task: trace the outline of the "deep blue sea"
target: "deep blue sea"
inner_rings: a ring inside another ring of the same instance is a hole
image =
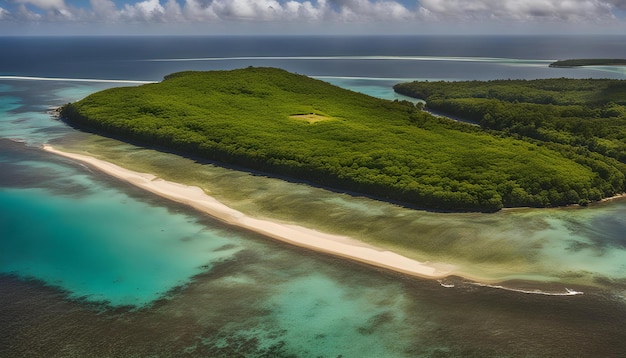
[[[0,38],[0,357],[131,356],[279,357],[617,357],[626,356],[626,202],[622,200],[582,209],[523,209],[490,214],[446,214],[421,211],[177,157],[77,131],[52,117],[50,109],[107,87],[137,85],[162,79],[165,74],[185,70],[219,70],[266,65],[312,76],[352,90],[387,99],[402,98],[390,89],[397,82],[416,80],[530,79],[558,77],[626,79],[626,67],[548,68],[554,60],[572,58],[626,58],[626,36],[512,36],[336,37],[146,37]],[[453,265],[468,277],[490,278],[494,283],[486,286],[455,276],[440,281],[414,278],[293,247],[221,223],[184,206],[167,201],[72,161],[42,151],[45,143],[98,156],[138,170],[202,186],[209,194],[249,215],[289,222],[378,244],[419,260]]]

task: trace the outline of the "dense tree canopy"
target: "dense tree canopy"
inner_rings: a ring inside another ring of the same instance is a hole
[[[214,160],[310,181],[319,184],[405,202],[432,209],[494,211],[506,206],[552,206],[596,200],[624,190],[624,168],[616,159],[608,160],[598,152],[576,150],[559,142],[553,146],[539,145],[530,140],[491,133],[478,127],[430,115],[408,102],[386,101],[336,87],[321,81],[271,68],[248,68],[234,71],[185,72],[168,75],[162,83],[106,90],[93,94],[78,102],[64,106],[61,114],[71,124],[123,139],[132,140]],[[445,97],[429,93],[421,98],[444,101]],[[567,106],[584,111],[586,107],[573,102]],[[461,106],[466,98],[458,97],[454,105]],[[471,116],[470,111],[460,110],[459,114]],[[614,108],[607,105],[603,110],[610,112]],[[622,107],[615,101],[615,111]],[[437,92],[439,87],[424,90]]]
[[[478,81],[458,82],[418,82],[395,85],[395,90],[400,93],[426,100],[429,109],[463,117],[478,123],[485,128],[492,129],[548,142],[563,144],[591,151],[626,163],[626,81],[589,79],[583,80],[562,78],[530,81],[522,80],[506,80],[482,82]]]
[[[563,60],[556,61],[550,64],[549,67],[569,67],[592,66],[621,66],[626,65],[626,59],[569,59]]]

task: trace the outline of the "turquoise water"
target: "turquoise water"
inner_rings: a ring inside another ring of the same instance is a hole
[[[116,306],[142,306],[162,297],[170,290],[188,282],[189,278],[211,267],[212,262],[227,259],[237,249],[215,251],[224,245],[236,243],[234,238],[226,239],[219,232],[207,229],[181,214],[173,215],[163,208],[154,208],[111,190],[105,190],[80,200],[59,197],[42,190],[3,190],[0,194],[0,208],[4,213],[1,235],[6,238],[0,245],[1,272],[35,278],[70,292],[69,297],[107,303]],[[141,211],[141,216],[133,215]],[[20,240],[10,239],[18,236]]]
[[[395,92],[392,89],[394,84],[401,82],[406,82],[418,80],[410,78],[402,79],[387,79],[385,78],[377,79],[339,77],[333,77],[328,76],[324,77],[318,77],[318,79],[325,81],[337,86],[349,89],[353,91],[364,93],[374,97],[390,100],[405,100],[413,102],[419,102],[414,98],[402,95]]]
[[[227,259],[237,252],[240,244],[238,239],[219,229],[208,227],[189,215],[143,200],[134,193],[134,197],[80,172],[82,168],[65,164],[53,164],[43,161],[21,160],[13,150],[11,161],[2,158],[3,175],[22,175],[27,171],[34,175],[45,171],[46,177],[40,177],[40,182],[15,183],[17,187],[0,189],[0,210],[3,214],[0,229],[0,272],[39,280],[69,292],[69,297],[118,306],[144,306],[162,297],[169,291],[188,282],[191,277],[209,269],[213,263]],[[228,244],[229,250],[220,249]]]
[[[21,106],[19,98],[12,96],[0,96],[0,114],[4,115],[8,112],[16,109],[20,107]],[[11,87],[7,85],[0,88],[0,92],[7,92],[10,88]]]
[[[516,280],[530,280],[555,283],[555,290],[563,292],[570,285],[584,285],[595,284],[606,279],[621,280],[626,277],[622,264],[626,251],[620,242],[626,229],[623,213],[626,209],[626,202],[621,200],[585,208],[527,209],[507,210],[492,214],[466,213],[446,214],[422,211],[321,189],[302,184],[209,165],[201,165],[190,160],[151,150],[138,150],[116,141],[103,141],[82,146],[89,152],[101,152],[106,147],[106,157],[121,158],[123,163],[142,163],[141,171],[169,173],[168,180],[179,181],[189,180],[195,185],[202,185],[209,193],[228,205],[251,215],[286,221],[327,232],[342,234],[402,253],[421,261],[447,263],[456,266],[457,274],[493,281]]]
[[[204,172],[209,192],[230,205],[249,214],[276,218],[329,232],[336,232],[378,244],[387,243],[389,248],[403,253],[422,261],[432,261],[455,265],[462,274],[494,280],[533,280],[543,282],[564,282],[555,289],[562,290],[569,284],[585,284],[626,279],[626,270],[623,263],[626,258],[626,247],[620,242],[626,229],[623,212],[626,208],[626,203],[621,201],[591,208],[576,209],[522,210],[505,211],[491,215],[477,214],[441,214],[412,210],[393,205],[278,180],[211,166],[181,167],[182,171]],[[52,120],[46,112],[34,112],[28,111],[13,111],[4,116],[17,125],[0,127],[0,134],[26,141],[30,146],[75,135],[74,131],[60,122]],[[79,174],[57,166],[53,168],[44,161],[22,161],[22,171],[35,170],[36,174],[56,172],[58,176],[77,184],[69,185],[93,193],[94,181],[85,174]],[[50,88],[49,100],[62,103],[85,95],[106,85],[67,84],[60,82]],[[385,98],[393,98],[394,94],[385,80],[341,79],[336,84]],[[120,149],[120,153],[132,153],[142,162],[147,156],[165,166],[184,161],[170,155],[148,151],[141,157],[142,150],[129,147]],[[80,204],[88,208],[94,203],[107,202],[100,197],[81,198]],[[120,200],[110,202],[109,210],[114,211],[122,200],[107,192],[105,198]],[[129,238],[140,234],[130,221],[120,231],[129,230]],[[162,294],[176,285],[171,283],[156,291]],[[39,83],[24,81],[18,85],[36,87]],[[28,272],[27,277],[47,277],[44,273],[35,274]],[[96,300],[107,299],[100,293],[95,293]],[[73,207],[68,201],[56,207]],[[187,279],[199,271],[187,271]],[[179,284],[187,282],[181,273]],[[406,252],[405,247],[412,247],[412,252]],[[149,211],[133,208],[133,212]],[[92,297],[81,292],[80,296]],[[138,300],[144,304],[150,300]],[[114,237],[122,236],[115,232]]]
[[[218,223],[178,204],[173,204],[72,162],[43,152],[37,147],[44,143],[86,143],[90,135],[78,133],[50,117],[46,108],[76,99],[106,85],[14,81],[3,87],[8,97],[0,122],[0,219],[0,319],[3,327],[0,356],[105,356],[156,355],[318,357],[564,356],[618,356],[626,350],[625,258],[626,204],[622,201],[584,209],[519,210],[488,214],[446,214],[417,211],[389,204],[228,169],[189,163],[209,177],[212,194],[245,212],[354,236],[367,241],[411,243],[419,259],[453,263],[474,274],[516,281],[507,284],[559,293],[566,287],[586,292],[582,295],[562,297],[526,294],[473,285],[469,280],[453,277],[442,282],[416,279],[294,248]],[[383,81],[345,80],[344,86],[386,98],[396,98]],[[119,155],[144,155],[175,169],[174,157],[124,145]]]

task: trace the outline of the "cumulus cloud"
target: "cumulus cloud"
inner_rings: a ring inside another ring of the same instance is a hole
[[[240,19],[263,20],[273,20],[278,19],[283,11],[281,4],[276,1],[268,0],[215,0],[209,5],[212,9],[219,17],[229,19]]]
[[[281,2],[273,0],[215,0],[211,1],[191,0],[186,0],[183,7],[183,12],[186,18],[200,20],[204,19],[211,20],[219,19],[226,20],[274,21],[306,21],[323,19],[328,8],[325,0],[318,0],[315,4],[309,1],[285,1]]]
[[[120,16],[118,10],[114,2],[110,0],[90,0],[90,5],[94,15],[100,18],[105,19],[116,19]]]
[[[14,2],[22,4],[30,4],[34,6],[44,10],[61,9],[65,9],[66,7],[64,0],[17,0]]]
[[[155,20],[162,20],[165,11],[159,0],[147,0],[134,4],[135,5],[126,4],[120,12],[120,17],[136,20],[148,21]]]
[[[25,5],[23,5],[23,4],[19,6],[15,12],[13,17],[16,19],[24,20],[29,21],[37,21],[41,19],[42,17],[41,15],[33,12],[27,9]]]
[[[434,22],[445,24],[454,24],[458,22],[477,22],[494,21],[502,23],[513,22],[523,23],[534,22],[598,22],[616,18],[613,12],[626,10],[626,0],[415,0],[411,1],[393,0],[126,0],[121,6],[119,1],[105,0],[90,0],[88,6],[83,0],[10,0],[8,8],[0,10],[0,19],[9,17],[27,20],[70,20],[84,22],[117,23],[176,23],[223,22],[236,21],[252,23],[265,22],[308,22],[363,23],[372,21],[392,24]]]
[[[415,13],[411,12],[403,5],[395,1],[378,1],[372,2],[368,0],[335,0],[331,2],[338,10],[339,17],[345,20],[377,19],[384,20],[407,20],[415,17]]]
[[[567,21],[596,21],[614,17],[611,11],[612,5],[609,1],[591,0],[529,0],[525,1],[511,0],[473,0],[469,1],[459,0],[421,0],[419,5],[432,15],[442,19],[453,18],[468,20],[477,20],[486,19],[507,21],[511,20],[522,21],[544,20]],[[626,0],[613,0],[614,4],[621,2],[626,4]]]
[[[182,11],[184,18],[190,21],[198,21],[215,20],[219,18],[210,5],[210,1],[207,5],[206,1],[198,0],[186,0]]]
[[[119,6],[111,0],[89,0],[89,6],[78,7],[82,3],[74,0],[13,0],[14,3],[20,4],[22,18],[32,17],[41,13],[37,11],[32,11],[24,6],[27,5],[44,11],[42,18],[51,17],[53,13],[73,15],[77,20],[111,22],[121,21],[144,22],[188,22],[228,20],[265,22],[270,21],[298,22],[325,21],[338,21],[407,20],[415,17],[416,14],[395,0],[196,0],[146,0],[135,2],[131,0]],[[68,6],[65,1],[78,4]]]
[[[623,9],[626,10],[626,0],[608,0],[607,3],[612,6],[619,9]]]
[[[43,19],[47,20],[56,21],[60,20],[61,21],[70,20],[74,18],[74,12],[66,4],[63,0],[14,0],[15,3],[19,4],[15,17],[18,19],[35,21],[39,21]],[[43,11],[44,15],[31,10],[25,5],[29,5],[32,7]]]

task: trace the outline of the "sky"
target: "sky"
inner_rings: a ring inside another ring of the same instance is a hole
[[[405,34],[409,35],[436,34],[626,34],[626,0],[364,0],[99,0],[0,0],[0,36],[13,35],[244,35],[254,34],[265,35],[343,34],[348,35]]]

